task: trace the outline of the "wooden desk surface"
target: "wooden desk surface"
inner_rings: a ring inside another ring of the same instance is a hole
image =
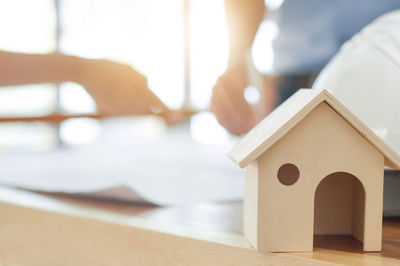
[[[383,248],[381,253],[363,253],[361,243],[349,237],[344,236],[334,237],[315,237],[315,252],[295,253],[258,253],[253,250],[241,234],[241,203],[219,204],[202,204],[187,206],[164,208],[150,206],[72,198],[64,195],[36,194],[0,188],[0,261],[0,265],[269,265],[273,264],[298,265],[340,264],[361,265],[400,265],[400,220],[385,220],[383,231]]]

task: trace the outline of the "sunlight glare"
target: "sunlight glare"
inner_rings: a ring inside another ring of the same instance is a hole
[[[101,126],[99,121],[94,119],[86,118],[76,118],[72,119],[68,119],[61,123],[59,131],[60,137],[63,142],[71,145],[91,143],[97,139],[101,132]]]
[[[128,64],[147,76],[150,88],[171,108],[178,108],[183,102],[184,93],[183,86],[183,72],[182,1],[178,0],[165,1],[159,0],[133,1],[116,0],[111,2],[107,0],[98,0],[96,1],[61,1],[63,26],[61,40],[61,47],[63,52],[91,58],[105,58]]]
[[[203,109],[208,107],[213,87],[218,77],[223,73],[226,68],[229,54],[228,39],[225,20],[224,4],[224,0],[191,0],[191,37],[190,35],[191,46],[190,57],[191,55],[191,102],[195,107]]]
[[[196,115],[192,117],[190,127],[191,135],[194,139],[200,143],[214,145],[228,145],[232,144],[232,141],[230,135],[217,121],[215,117],[212,113],[208,112],[204,112]]]
[[[267,74],[273,73],[273,62],[274,58],[273,53],[273,47],[272,45],[273,41],[277,36],[278,32],[278,28],[275,22],[270,20],[266,20],[261,23],[259,30],[256,35],[252,49],[252,57],[254,65],[258,71],[262,73]]]

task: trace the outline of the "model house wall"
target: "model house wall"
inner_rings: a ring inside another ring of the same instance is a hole
[[[383,173],[384,157],[350,125],[329,106],[325,103],[321,103],[304,119],[269,149],[259,157],[256,164],[252,164],[246,167],[246,182],[245,209],[251,209],[245,212],[245,233],[250,241],[258,250],[279,251],[312,251],[314,230],[319,234],[352,234],[362,241],[362,232],[380,232],[382,218],[377,214],[382,213]],[[331,224],[318,220],[314,229],[314,198],[317,187],[324,178],[337,172],[345,172],[353,175],[361,181],[368,196],[368,203],[371,207],[365,214],[366,219],[360,217],[364,212],[364,207],[356,203],[364,199],[357,199],[360,194],[353,191],[353,185],[356,181],[339,175],[329,180],[328,186],[322,186],[322,195],[316,204],[319,217],[333,217],[323,213],[333,213],[336,220]],[[283,185],[278,179],[277,174],[280,167],[287,163],[295,164],[300,172],[298,181],[292,185]],[[375,233],[364,240],[364,250],[380,250],[380,234]],[[353,228],[352,219],[365,221],[365,226],[357,222]],[[257,204],[254,204],[255,198],[257,194]],[[248,221],[259,221],[252,224]]]
[[[245,168],[246,182],[244,206],[244,234],[256,250],[263,251],[288,252],[293,251],[313,251],[313,235],[352,235],[363,243],[363,251],[377,251],[381,250],[383,185],[384,165],[400,169],[400,157],[387,145],[326,90],[304,90],[299,91],[280,106],[248,133],[232,150],[229,155],[240,167]]]

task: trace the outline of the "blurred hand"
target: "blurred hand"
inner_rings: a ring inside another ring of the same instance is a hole
[[[220,124],[226,128],[231,134],[237,135],[241,135],[248,132],[252,128],[274,108],[277,100],[277,91],[275,78],[268,76],[263,76],[263,87],[260,93],[260,102],[256,105],[251,105],[245,100],[244,91],[247,86],[247,79],[245,63],[239,63],[228,69],[218,80],[214,86],[210,109],[216,116]]]
[[[241,63],[229,68],[217,81],[213,89],[213,92],[210,109],[216,115],[218,122],[228,130],[232,134],[237,135],[241,135],[247,132],[256,124],[257,120],[256,114],[250,104],[244,99],[244,90],[247,85],[247,80],[245,64]]]
[[[100,113],[107,115],[124,115],[147,114],[167,112],[168,108],[148,89],[146,77],[127,65],[122,64],[107,60],[85,60],[82,64],[82,69],[79,82],[96,101]]]

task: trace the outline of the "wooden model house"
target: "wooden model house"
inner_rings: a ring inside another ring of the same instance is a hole
[[[326,90],[312,90],[302,89],[282,104],[253,129],[230,151],[229,155],[240,167],[245,168],[246,180],[244,207],[244,233],[254,248],[260,251],[285,252],[296,251],[313,251],[313,234],[332,235],[351,235],[363,242],[363,251],[379,251],[381,248],[384,165],[398,169],[400,166],[400,157],[386,144]]]

